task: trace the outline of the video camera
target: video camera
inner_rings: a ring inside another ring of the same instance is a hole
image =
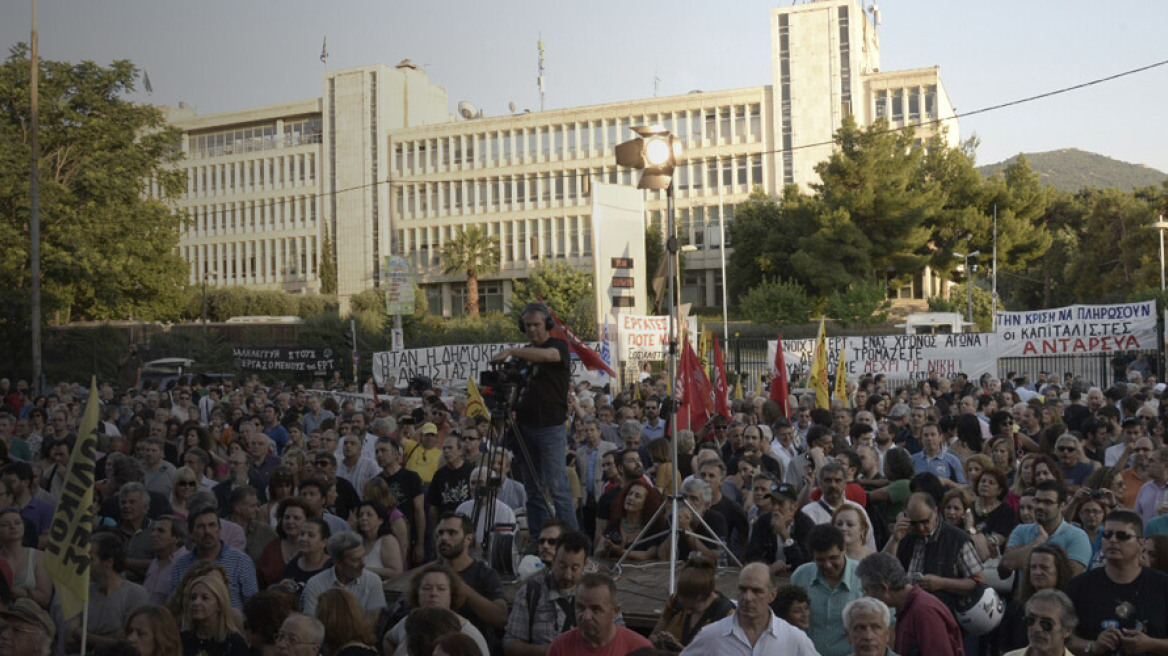
[[[496,416],[515,406],[518,402],[529,379],[531,373],[528,362],[514,357],[500,362],[490,362],[488,369],[480,372],[479,387],[485,404],[492,416]]]

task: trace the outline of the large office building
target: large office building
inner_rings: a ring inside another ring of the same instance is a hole
[[[882,72],[877,32],[878,14],[851,0],[820,0],[770,10],[772,79],[761,86],[489,117],[462,103],[454,112],[447,91],[431,82],[425,72],[405,61],[395,66],[373,65],[324,73],[320,99],[201,116],[185,106],[168,110],[171,122],[182,129],[189,187],[178,205],[192,220],[179,248],[190,264],[190,282],[307,292],[319,290],[321,253],[326,244],[334,250],[341,301],[377,285],[386,255],[407,256],[435,314],[460,315],[466,287],[463,275],[443,276],[440,251],[462,226],[480,225],[501,244],[501,268],[479,281],[480,307],[503,310],[514,284],[544,262],[562,262],[591,270],[592,234],[590,189],[593,181],[636,185],[635,172],[615,167],[613,146],[632,137],[631,127],[659,123],[684,140],[684,160],[674,175],[676,215],[681,241],[692,245],[682,277],[682,300],[707,307],[722,303],[721,248],[725,225],[755,186],[778,198],[783,185],[815,183],[814,165],[830,156],[832,135],[849,113],[863,126],[883,117],[893,126],[919,126],[923,136],[943,126],[952,144],[959,138],[957,121],[936,67]],[[936,294],[942,281],[927,269],[896,293],[913,299]],[[661,226],[666,204],[664,192],[645,191],[647,222]]]

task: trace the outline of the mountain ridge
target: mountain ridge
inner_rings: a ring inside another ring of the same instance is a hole
[[[1034,153],[1023,153],[1032,169],[1040,174],[1041,181],[1061,190],[1076,192],[1085,187],[1102,188],[1115,188],[1128,191],[1136,188],[1157,185],[1168,179],[1168,174],[1146,165],[1129,163],[1100,154],[1073,148]],[[1000,162],[977,167],[983,177],[988,177],[1018,159],[1019,154]]]

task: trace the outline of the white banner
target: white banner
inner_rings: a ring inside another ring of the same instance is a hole
[[[993,346],[993,335],[988,333],[968,333],[947,335],[901,335],[858,337],[827,337],[829,376],[835,376],[841,347],[845,349],[845,374],[848,379],[857,379],[864,374],[884,374],[887,378],[920,380],[951,377],[963,372],[973,378],[985,372],[996,373],[996,357]],[[801,379],[809,373],[816,339],[783,340],[784,358],[789,379]],[[767,361],[773,363],[777,347],[777,340],[768,340]]]
[[[404,387],[413,377],[422,376],[429,378],[436,387],[465,388],[467,379],[479,380],[479,374],[486,369],[493,356],[506,348],[524,347],[528,343],[497,343],[487,344],[452,345],[373,353],[372,370],[375,382],[381,388],[390,385]],[[573,380],[586,379],[596,385],[595,372],[587,372],[573,353],[572,358]],[[598,344],[594,342],[585,342],[591,348],[598,349]]]
[[[666,359],[668,355],[670,320],[670,316],[618,315],[616,319],[620,359],[627,361],[654,361]]]
[[[1109,305],[1080,305],[1028,312],[998,312],[997,317],[998,357],[1069,355],[1137,350],[1152,350],[1157,349],[1155,301]]]

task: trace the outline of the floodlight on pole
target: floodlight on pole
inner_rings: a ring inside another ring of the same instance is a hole
[[[638,137],[615,146],[616,162],[619,166],[643,170],[637,189],[670,190],[674,169],[682,154],[682,142],[662,126],[639,126],[632,129]]]

